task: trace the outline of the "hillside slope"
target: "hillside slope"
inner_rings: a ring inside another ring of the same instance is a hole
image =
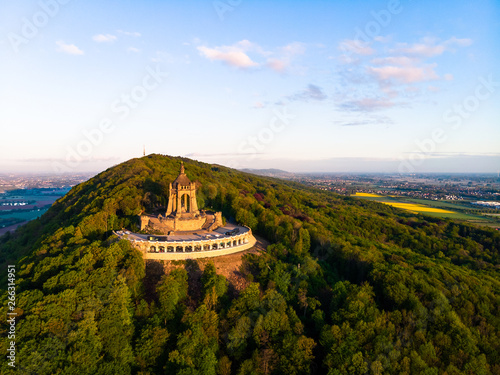
[[[137,214],[144,210],[149,212],[166,204],[169,183],[176,177],[181,158],[152,155],[120,164],[73,188],[67,195],[57,201],[45,215],[18,230],[13,236],[0,238],[0,258],[4,265],[16,263],[16,372],[3,361],[1,373],[46,374],[308,374],[402,374],[500,374],[500,291],[499,262],[500,232],[406,213],[388,206],[310,189],[298,184],[243,173],[227,168],[183,159],[189,178],[202,184],[197,194],[199,207],[221,210],[226,217],[243,223],[272,243],[265,254],[246,256],[240,271],[250,285],[239,294],[209,263],[198,282],[191,276],[198,266],[193,260],[157,279],[146,269],[140,254],[125,241],[116,241],[111,230],[123,228],[137,229]],[[2,293],[1,334],[7,336],[8,293]],[[0,348],[5,354],[9,345],[3,340]]]

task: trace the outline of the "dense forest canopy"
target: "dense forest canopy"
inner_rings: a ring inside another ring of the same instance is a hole
[[[152,155],[120,164],[73,188],[68,194],[57,201],[46,214],[0,239],[0,261],[5,271],[8,264],[16,264],[16,370],[2,360],[1,371],[5,374],[284,374],[500,374],[500,291],[499,262],[500,232],[488,229],[409,213],[378,203],[353,199],[287,182],[180,158]],[[226,218],[249,225],[255,233],[273,243],[260,255],[245,255],[240,271],[248,284],[239,291],[209,262],[197,280],[192,276],[198,265],[196,261],[181,262],[164,274],[149,272],[140,253],[126,241],[118,241],[111,230],[124,228],[138,230],[137,214],[167,205],[168,184],[177,176],[181,159],[191,180],[199,182],[198,207],[221,210]],[[7,337],[8,292],[2,292],[1,337]],[[10,341],[1,340],[0,349],[5,354]],[[7,289],[7,279],[4,271],[0,288]]]

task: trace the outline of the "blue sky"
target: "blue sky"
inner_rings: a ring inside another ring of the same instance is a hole
[[[292,171],[453,172],[497,172],[500,168],[500,1],[348,1],[173,1],[106,1],[50,0],[26,1],[0,0],[0,117],[1,129],[0,172],[31,171],[64,172],[97,171],[142,154],[144,144],[148,153],[180,155],[239,168],[279,168]]]

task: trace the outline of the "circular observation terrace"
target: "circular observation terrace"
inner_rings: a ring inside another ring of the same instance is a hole
[[[127,231],[118,231],[114,232],[119,238],[128,240],[135,247],[143,253],[144,259],[167,260],[177,260],[201,258],[214,257],[231,254],[252,248],[255,244],[256,240],[249,227],[227,224],[226,226],[220,227],[213,231],[207,231],[203,230],[184,232],[177,232],[166,235],[158,235],[134,233]]]

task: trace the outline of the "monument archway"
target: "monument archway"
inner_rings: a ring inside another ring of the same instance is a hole
[[[187,193],[186,193],[181,196],[181,212],[190,212],[190,195]]]

